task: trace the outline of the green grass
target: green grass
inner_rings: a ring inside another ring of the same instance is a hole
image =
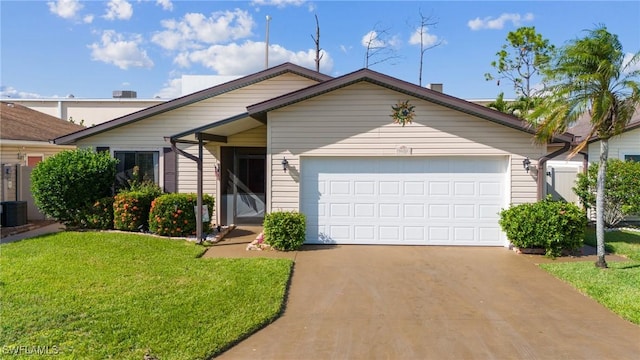
[[[50,346],[61,354],[56,358],[111,359],[142,359],[147,348],[160,359],[203,359],[220,353],[244,337],[274,320],[281,312],[292,265],[291,260],[275,259],[200,259],[204,249],[192,243],[133,234],[90,232],[65,232],[0,246],[0,320],[0,343],[4,351],[23,346]]]
[[[624,231],[605,232],[605,241],[606,251],[627,257],[633,260],[640,261],[640,232]],[[592,228],[588,228],[585,235],[585,244],[586,244],[596,247],[596,239],[595,230]]]
[[[605,240],[607,251],[628,257],[630,261],[620,262],[608,261],[609,269],[597,269],[592,262],[559,263],[541,264],[541,267],[555,276],[569,283],[580,291],[586,294],[622,317],[640,326],[640,233],[625,231],[617,231],[605,233]],[[595,234],[590,228],[585,235],[585,244],[595,245]]]

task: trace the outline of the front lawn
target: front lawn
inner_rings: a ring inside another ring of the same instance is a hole
[[[49,354],[56,353],[64,358],[103,359],[142,359],[147,350],[160,359],[203,359],[219,353],[277,317],[281,311],[292,266],[292,261],[281,259],[200,259],[204,249],[192,243],[135,234],[88,232],[66,232],[0,246],[0,320],[0,343],[4,354],[22,348],[23,353],[33,347],[48,347]]]
[[[640,270],[640,233],[628,231],[617,231],[605,233],[605,242],[607,246],[607,250],[630,259],[624,262],[608,262],[609,268],[604,270],[596,268],[592,262],[559,263],[545,264],[539,265],[555,276],[569,283],[582,292],[586,294],[627,320],[640,325]],[[593,230],[588,230],[585,236],[585,243],[595,246],[595,236]]]

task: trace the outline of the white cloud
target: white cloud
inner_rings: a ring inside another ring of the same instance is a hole
[[[633,53],[626,53],[623,60],[623,67],[628,67],[625,69],[625,73],[629,73],[635,71],[640,71],[640,57],[636,59],[635,63],[631,63],[631,61],[634,55]]]
[[[51,12],[61,17],[66,19],[70,19],[74,18],[83,7],[78,0],[59,0],[55,1],[51,1],[47,3]]]
[[[497,18],[490,17],[486,17],[482,19],[478,17],[474,19],[469,20],[467,24],[471,30],[475,31],[485,29],[503,29],[506,23],[510,22],[514,26],[521,26],[521,24],[525,22],[529,22],[533,21],[534,17],[533,13],[526,13],[525,15],[521,15],[516,13],[503,13]]]
[[[0,86],[0,98],[25,99],[33,99],[48,98],[36,93],[27,92],[18,90],[13,87],[9,86],[10,87],[4,86]]]
[[[163,88],[152,96],[167,99],[171,99],[179,97],[182,95],[182,78],[174,78],[167,80],[169,81],[163,84]]]
[[[90,14],[83,17],[83,22],[87,24],[92,23],[94,19],[94,15]]]
[[[379,33],[375,30],[371,30],[366,34],[362,38],[361,45],[366,48],[375,49],[387,47],[395,47],[400,45],[400,38],[396,35],[389,37],[385,37],[385,33]]]
[[[250,3],[254,6],[274,6],[279,8],[283,8],[287,6],[300,6],[305,3],[305,0],[255,0]]]
[[[252,35],[252,29],[255,25],[253,19],[248,12],[238,9],[231,11],[222,11],[213,13],[209,18],[200,13],[187,13],[181,20],[164,20],[160,23],[166,30],[154,34],[151,41],[168,50],[200,49],[207,45],[227,42],[244,38]]]
[[[424,28],[422,33],[422,37],[423,45],[425,48],[436,44],[440,41],[438,36],[428,33],[428,28]],[[420,45],[421,41],[421,29],[418,28],[411,36],[408,42],[413,45]]]
[[[131,35],[128,40],[121,34],[119,34],[112,30],[105,30],[101,37],[101,43],[92,43],[89,47],[92,51],[91,55],[93,60],[115,65],[122,69],[127,69],[133,67],[151,68],[154,64],[152,60],[148,57],[145,50],[139,49],[142,42],[142,35]]]
[[[106,13],[103,17],[109,20],[115,20],[117,19],[122,20],[126,20],[130,19],[133,14],[133,10],[132,6],[128,1],[124,0],[110,0],[107,4],[107,9]]]
[[[375,31],[371,30],[373,31],[370,31],[362,37],[361,44],[366,48],[380,48],[385,46],[386,45],[384,41],[380,39],[379,38],[379,34]]]
[[[168,11],[172,11],[173,9],[173,4],[171,0],[156,0],[156,4],[160,6],[165,10]]]
[[[192,64],[199,64],[213,70],[220,75],[246,75],[263,69],[264,65],[264,58],[265,42],[260,42],[247,41],[242,44],[213,45],[205,49],[198,50],[188,53],[182,53],[173,61],[182,66],[189,66]],[[297,52],[289,50],[279,45],[270,45],[269,50],[269,65],[272,66],[286,62],[291,62],[301,66],[313,69],[315,68],[315,50],[311,49]],[[333,66],[333,60],[328,52],[322,51],[323,55],[321,63],[321,71],[325,73],[330,72]]]

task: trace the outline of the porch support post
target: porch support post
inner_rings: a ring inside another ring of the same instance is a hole
[[[203,227],[203,221],[202,217],[203,213],[202,209],[203,201],[203,139],[201,133],[195,133],[198,140],[198,149],[197,172],[197,215],[196,224],[197,242],[200,243],[204,240]]]

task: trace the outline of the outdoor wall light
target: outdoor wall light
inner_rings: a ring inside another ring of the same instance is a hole
[[[523,166],[527,173],[529,172],[530,168],[531,162],[528,157],[523,160]]]
[[[281,162],[282,167],[284,172],[285,172],[286,174],[287,170],[289,164],[287,159],[285,158],[283,158],[283,160]]]

